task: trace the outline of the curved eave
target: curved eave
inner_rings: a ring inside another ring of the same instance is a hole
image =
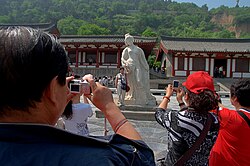
[[[230,52],[231,53],[244,53],[246,54],[250,52],[250,39],[218,39],[198,38],[184,38],[170,37],[166,37],[162,36],[161,44],[163,45],[165,49],[174,51],[183,52],[183,51],[188,52],[202,52],[211,53],[215,52],[226,53]]]
[[[172,49],[168,49],[168,52],[181,52],[196,53],[219,53],[234,54],[250,54],[250,52],[248,51],[229,51],[213,50],[185,50],[187,49],[183,50],[178,50]]]
[[[65,36],[61,36],[59,40],[61,43],[66,44],[74,43],[81,44],[117,44],[121,44],[123,45],[125,41],[124,40],[124,36],[74,36],[69,35]],[[134,43],[137,44],[156,44],[157,40],[157,38],[151,38],[139,37],[135,36],[134,39]]]

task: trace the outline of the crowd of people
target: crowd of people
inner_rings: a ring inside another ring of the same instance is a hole
[[[217,78],[223,78],[227,75],[225,75],[225,71],[223,67],[223,66],[218,67],[216,66],[214,70],[214,77]]]
[[[69,70],[67,54],[62,46],[55,37],[39,30],[26,27],[6,27],[0,29],[0,148],[0,165],[121,165],[150,166],[157,165],[239,165],[244,166],[250,165],[250,145],[248,141],[250,134],[250,104],[249,100],[250,92],[250,80],[245,79],[239,80],[232,85],[230,91],[230,98],[235,110],[225,108],[214,88],[213,78],[203,71],[196,72],[188,76],[186,81],[180,87],[174,88],[170,83],[166,89],[166,94],[155,111],[155,117],[157,122],[169,132],[167,153],[163,159],[156,161],[152,150],[142,139],[139,133],[122,113],[114,100],[110,89],[98,81],[90,74],[79,78],[87,81],[91,89],[91,94],[84,94],[82,90],[78,93],[71,93],[67,84],[76,77],[68,75]],[[87,125],[87,119],[93,114],[89,102],[91,102],[102,111],[105,117],[109,122],[115,134],[106,136],[90,136]],[[180,110],[173,110],[167,106],[173,93],[176,93],[176,98],[179,104]],[[122,85],[124,68],[120,68],[120,73],[115,77],[115,86]],[[83,94],[84,104],[79,100]],[[55,127],[57,123],[63,130]],[[59,124],[60,116],[63,123]]]
[[[114,85],[114,77],[112,76],[105,76],[101,77],[94,77],[95,82],[98,82],[102,85],[108,87],[113,87]]]
[[[68,84],[74,77],[67,77],[69,67],[67,55],[64,48],[55,37],[39,30],[26,27],[6,27],[0,29],[0,113],[0,153],[0,165],[125,165],[138,165],[147,166],[155,165],[153,152],[143,140],[137,131],[121,112],[114,102],[111,91],[106,87],[94,81],[93,77],[89,75],[83,77],[90,85],[92,93],[86,97],[98,108],[102,111],[114,131],[114,135],[104,137],[86,136],[80,135],[65,131],[54,127],[60,117],[64,111],[67,104],[75,95],[69,91]]]
[[[188,76],[186,82],[184,82],[182,88],[174,89],[172,85],[168,85],[166,89],[166,94],[159,106],[156,110],[155,117],[158,123],[168,130],[169,134],[168,143],[169,143],[166,156],[159,160],[159,165],[202,165],[221,166],[219,165],[245,166],[250,165],[250,145],[248,142],[250,135],[250,104],[249,100],[250,90],[250,79],[245,79],[239,80],[232,84],[230,90],[230,99],[232,104],[235,108],[235,110],[230,110],[223,105],[219,96],[215,91],[214,87],[213,78],[207,73],[203,71],[199,71]],[[172,110],[168,108],[168,104],[170,101],[170,96],[176,91],[176,98],[179,104],[180,110]]]

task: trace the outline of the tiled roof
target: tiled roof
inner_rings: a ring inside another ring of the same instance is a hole
[[[56,28],[56,24],[54,23],[38,23],[34,24],[30,23],[25,24],[25,23],[20,24],[16,23],[17,24],[0,24],[0,27],[4,27],[15,26],[23,26],[30,27],[35,29],[39,29],[46,32],[50,32],[53,28]]]
[[[60,42],[63,43],[72,43],[70,42],[79,43],[122,43],[123,45],[124,41],[124,36],[72,36],[68,35],[66,36],[61,36],[59,39]],[[157,38],[142,37],[134,36],[134,43],[141,43],[139,42],[146,43],[156,43]]]
[[[168,50],[177,51],[189,51],[193,52],[197,51],[198,52],[245,52],[250,53],[250,39],[214,39],[194,38],[179,38],[171,37],[161,36],[163,46]]]

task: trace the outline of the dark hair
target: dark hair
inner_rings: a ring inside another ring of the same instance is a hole
[[[205,90],[202,92],[198,94],[193,93],[187,90],[186,90],[188,94],[189,98],[189,107],[193,108],[194,110],[194,111],[198,112],[202,114],[207,114],[209,111],[217,109],[218,105],[218,101],[214,93],[215,92],[213,92],[209,90]]]
[[[1,112],[6,109],[11,109],[26,110],[30,107],[34,107],[36,102],[40,102],[43,93],[50,83],[53,78],[57,76],[58,83],[61,85],[65,85],[66,81],[66,76],[68,68],[68,59],[65,51],[62,45],[57,41],[55,37],[44,32],[27,27],[7,27],[3,28],[0,28],[0,110]]]
[[[120,67],[119,71],[120,70],[124,70],[124,67]]]
[[[72,119],[73,112],[72,109],[72,100],[70,100],[68,104],[66,106],[64,111],[62,115],[62,117],[66,117],[65,118],[70,120],[71,119]]]
[[[241,79],[237,81],[232,84],[230,89],[231,97],[237,97],[239,104],[244,107],[250,107],[249,97],[250,95],[250,79]]]

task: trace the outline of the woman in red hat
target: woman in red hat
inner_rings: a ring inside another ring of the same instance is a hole
[[[166,89],[166,94],[163,98],[161,103],[156,110],[155,117],[157,122],[161,125],[168,130],[168,141],[169,143],[166,156],[161,163],[163,165],[208,165],[208,159],[210,151],[216,140],[218,133],[219,126],[217,118],[214,114],[210,112],[218,107],[218,102],[216,98],[215,93],[213,81],[212,77],[208,73],[201,71],[191,74],[183,84],[183,88],[174,89],[170,83]],[[177,94],[177,100],[181,109],[180,111],[168,109],[168,104],[172,95],[175,90]],[[186,103],[182,102],[184,97],[185,102]]]

